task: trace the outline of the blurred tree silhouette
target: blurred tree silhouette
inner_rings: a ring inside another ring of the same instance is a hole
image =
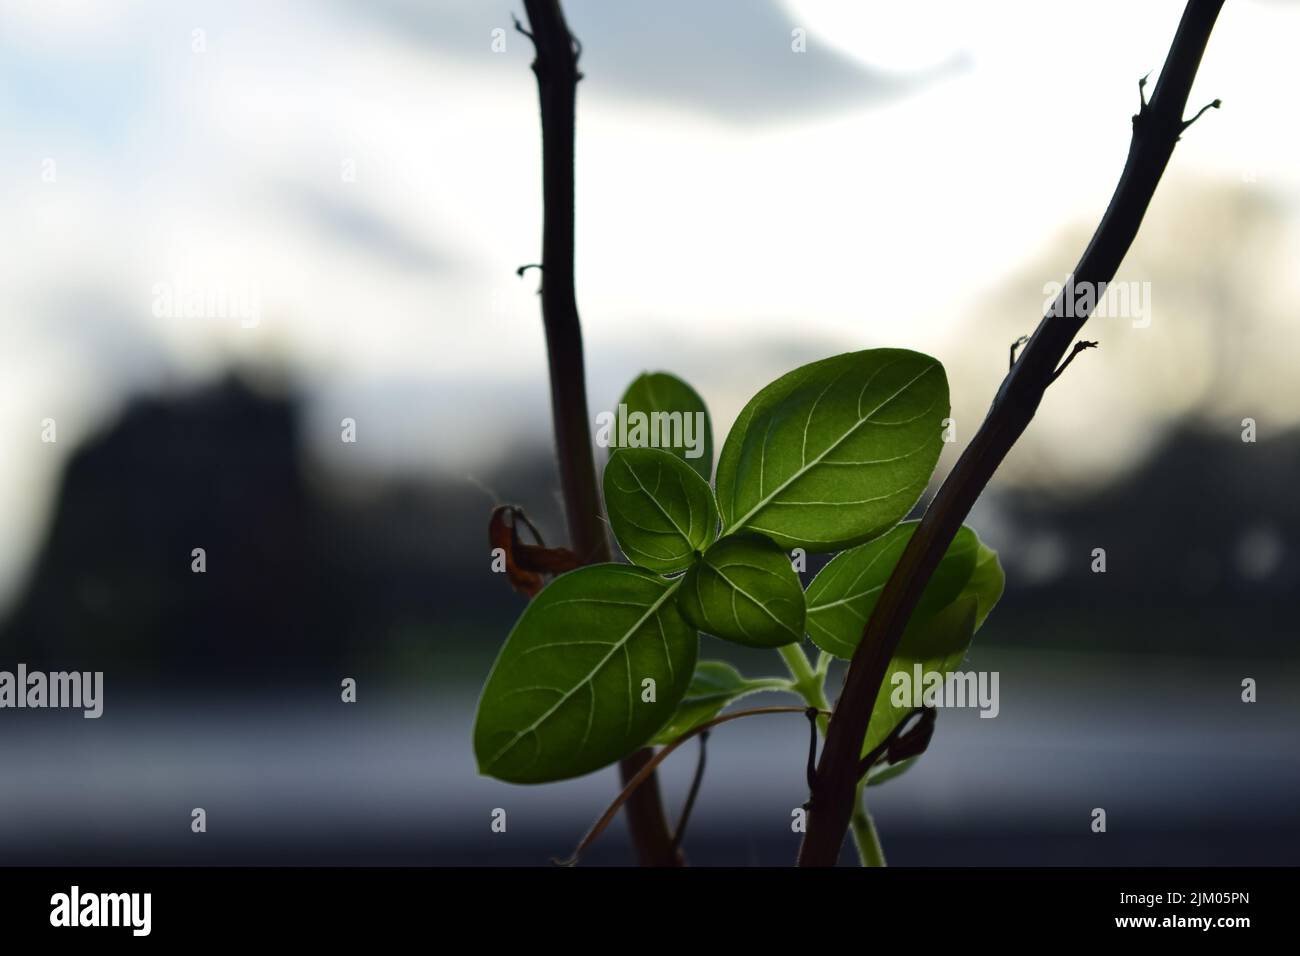
[[[303,463],[297,399],[283,392],[261,393],[233,375],[193,394],[136,399],[104,433],[89,440],[68,462],[49,529],[25,589],[0,631],[5,656],[44,668],[103,669],[113,678],[163,678],[187,685],[295,681],[348,672],[475,685],[524,601],[489,573],[484,529],[492,498],[470,481],[382,482],[361,492],[338,476]],[[1288,543],[1300,539],[1300,503],[1288,492],[1300,467],[1300,432],[1243,444],[1235,432],[1208,432],[1186,423],[1167,434],[1140,468],[1097,491],[990,493],[989,501],[1005,527],[987,529],[1011,562],[1006,601],[981,643],[1109,651],[1228,652],[1223,634],[1248,635],[1253,651],[1294,654],[1284,623],[1300,603],[1300,556]],[[536,492],[559,485],[550,455],[541,448],[482,478],[504,498],[528,496],[549,541],[561,538],[562,521],[552,495]],[[1108,571],[1100,588],[1088,565],[1092,547],[1108,548]],[[191,573],[191,550],[206,548],[207,573]]]

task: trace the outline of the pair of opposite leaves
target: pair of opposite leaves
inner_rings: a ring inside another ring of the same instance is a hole
[[[938,361],[911,351],[884,349],[840,355],[796,369],[767,386],[745,406],[724,443],[717,471],[716,498],[707,483],[708,463],[654,448],[622,448],[612,455],[605,477],[606,500],[615,534],[633,566],[609,564],[583,568],[558,577],[527,607],[505,644],[484,687],[475,724],[474,745],[481,772],[512,782],[542,782],[580,775],[611,763],[673,726],[703,700],[689,693],[694,678],[708,683],[709,671],[696,676],[697,629],[753,646],[776,646],[801,639],[806,629],[819,646],[842,657],[851,654],[876,593],[871,583],[881,571],[886,579],[911,528],[896,525],[918,498],[935,466],[941,445],[941,421],[949,413],[947,382]],[[703,404],[689,386],[669,376],[641,377],[623,400],[652,410],[703,411]],[[804,595],[785,548],[827,552],[869,541],[833,560]],[[763,682],[744,682],[716,708]],[[960,588],[970,579],[977,555],[972,551]],[[658,398],[649,392],[655,386],[675,393]],[[707,706],[718,702],[713,687]]]

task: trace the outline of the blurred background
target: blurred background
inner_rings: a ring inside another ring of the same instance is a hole
[[[477,776],[469,740],[477,691],[523,602],[490,567],[486,523],[494,502],[522,504],[555,544],[563,539],[535,274],[514,275],[540,254],[540,143],[530,44],[511,28],[511,3],[354,0],[306,3],[2,0],[0,25],[0,670],[103,670],[105,713],[0,710],[0,863],[539,864],[567,853],[617,790],[615,770],[545,787],[513,787]],[[1223,99],[1185,135],[1119,278],[1147,290],[1144,316],[1095,318],[1085,333],[1101,342],[1061,378],[969,520],[1003,558],[1008,591],[973,646],[967,667],[1001,672],[999,718],[946,710],[928,756],[870,800],[891,864],[1294,864],[1300,856],[1300,668],[1295,619],[1300,603],[1300,378],[1294,374],[1300,241],[1300,144],[1292,122],[1300,3],[1233,0],[1220,18],[1193,91],[1193,105]],[[949,370],[957,442],[945,450],[940,477],[972,434],[1006,370],[1008,344],[1031,329],[1083,249],[1122,168],[1142,74],[1160,69],[1182,3],[805,0],[565,0],[571,28],[583,43],[578,132],[577,277],[593,418],[642,370],[668,369],[691,381],[709,403],[718,446],[741,404],[772,378],[802,363],[858,347],[901,346],[934,353]],[[768,716],[718,730],[686,847],[694,863],[785,865],[798,848],[789,813],[804,801],[805,722]],[[730,658],[751,676],[780,670],[778,659],[705,640],[704,655]],[[664,765],[665,800],[677,812],[695,762],[688,749]],[[627,840],[617,825],[587,855],[591,862],[627,862]],[[208,833],[190,832],[191,808],[207,810]],[[357,680],[357,703],[339,702],[342,678]],[[490,832],[492,809],[507,809],[507,833]],[[1090,832],[1094,807],[1107,809],[1107,833]],[[1258,703],[1240,701],[1245,677],[1258,681]],[[1096,547],[1107,549],[1107,573],[1090,572]],[[195,547],[206,549],[207,573],[190,572]]]

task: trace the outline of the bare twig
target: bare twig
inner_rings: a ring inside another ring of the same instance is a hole
[[[589,426],[582,339],[574,281],[574,164],[577,64],[580,49],[571,37],[559,0],[523,0],[531,32],[516,21],[516,27],[533,41],[536,55],[532,65],[539,91],[543,147],[543,217],[541,306],[546,336],[555,438],[571,548],[585,564],[611,561],[612,555],[602,516]],[[654,780],[628,804],[628,823],[641,864],[653,866],[679,866],[685,861],[673,843],[657,785]],[[651,759],[652,751],[645,747],[620,762],[620,773],[625,783],[639,775]]]
[[[580,856],[603,832],[620,809],[647,779],[651,778],[655,770],[667,757],[688,740],[717,726],[738,719],[767,714],[792,713],[804,713],[807,708],[796,706],[770,706],[737,711],[717,717],[694,728],[661,749],[627,782],[624,789],[616,798],[583,838],[569,859],[552,861],[558,865],[571,866],[576,864]]]
[[[1183,121],[1181,129],[1185,130],[1198,120],[1204,113],[1210,109],[1217,109],[1221,108],[1221,100],[1217,98],[1204,106],[1193,116],[1189,119]]]
[[[1009,352],[1009,363],[1008,368],[1014,366],[1016,359],[1017,352],[1021,346],[1028,342],[1030,337],[1027,335],[1022,335],[1012,342]]]
[[[920,754],[927,748],[932,737],[938,711],[931,707],[917,707],[895,725],[887,737],[859,762],[859,780],[884,756],[888,764],[895,764]],[[922,719],[914,724],[913,719],[919,715]]]
[[[816,770],[817,748],[819,730],[817,720],[821,712],[815,707],[810,706],[805,711],[805,715],[808,719],[810,727],[810,739],[806,771],[806,779],[810,792],[814,784]]]
[[[1051,381],[1055,381],[1065,370],[1078,354],[1087,349],[1097,348],[1099,343],[1095,341],[1079,341],[1052,374]]]
[[[1089,315],[1065,310],[1059,296],[1004,379],[984,422],[940,488],[883,589],[846,674],[843,689],[832,716],[817,773],[805,837],[798,857],[800,866],[834,866],[850,821],[857,785],[861,747],[875,699],[905,627],[929,578],[972,506],[1009,450],[1031,421],[1063,357]],[[1144,102],[1133,123],[1133,134],[1126,163],[1108,209],[1073,273],[1078,282],[1109,283],[1132,242],[1184,126],[1183,115],[1192,82],[1223,0],[1189,0],[1150,102]]]
[[[689,791],[673,835],[673,846],[679,848],[683,841],[688,823],[701,786],[706,765],[707,743],[709,731],[705,730],[699,734],[699,754],[695,771]]]

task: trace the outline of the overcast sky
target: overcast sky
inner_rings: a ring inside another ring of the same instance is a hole
[[[0,500],[0,604],[13,589],[41,533],[63,458],[136,392],[203,382],[235,362],[284,369],[309,397],[311,442],[324,459],[375,473],[468,472],[487,467],[522,442],[550,441],[535,273],[520,281],[513,270],[540,255],[538,114],[527,40],[510,29],[511,2],[407,0],[3,1],[0,5]],[[1125,158],[1139,75],[1159,68],[1181,11],[1181,2],[988,2],[921,0],[886,4],[861,0],[566,0],[572,28],[584,43],[578,142],[578,285],[595,415],[642,369],[668,368],[691,378],[712,406],[719,440],[743,400],[780,372],[837,351],[890,344],[932,352],[950,368],[960,443],[968,439],[1001,376],[1009,339],[1034,327],[1045,282],[1063,279],[1104,207]],[[1233,1],[1221,16],[1193,92],[1194,105],[1223,99],[1182,141],[1125,275],[1151,284],[1151,327],[1111,319],[1094,333],[1104,344],[1056,387],[1004,478],[1013,482],[1065,474],[1102,480],[1133,461],[1174,418],[1195,414],[1225,429],[1252,411],[1276,430],[1300,418],[1293,354],[1300,147],[1293,121],[1300,3]],[[257,322],[167,314],[158,292],[187,285],[257,295]],[[358,452],[342,459],[337,421],[358,419]],[[40,443],[42,419],[57,420],[58,444]],[[1239,332],[1226,366],[1223,329]],[[805,31],[806,53],[792,51],[793,30]],[[505,30],[505,52],[492,51],[495,29]]]

